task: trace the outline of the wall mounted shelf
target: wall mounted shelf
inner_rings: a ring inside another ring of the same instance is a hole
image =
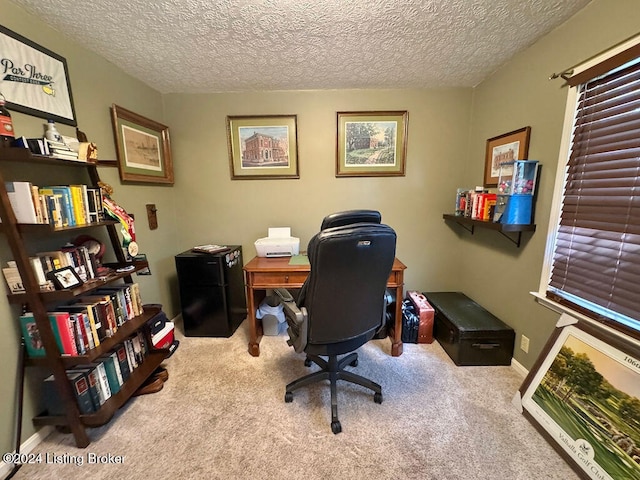
[[[447,221],[452,221],[460,225],[466,230],[473,234],[476,227],[493,230],[497,231],[508,239],[518,247],[521,245],[521,237],[523,232],[534,232],[536,228],[536,224],[506,224],[472,219],[468,217],[458,216],[451,214],[443,214],[443,219]]]

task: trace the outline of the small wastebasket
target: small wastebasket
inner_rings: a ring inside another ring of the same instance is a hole
[[[260,304],[256,313],[256,318],[262,320],[263,334],[267,336],[277,336],[280,332],[281,326],[285,321],[284,308],[280,301],[279,296],[271,295],[266,297]]]

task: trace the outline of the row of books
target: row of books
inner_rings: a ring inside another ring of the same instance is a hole
[[[21,181],[4,182],[10,202],[18,223],[33,224],[48,224],[58,227],[74,226],[97,222],[104,220],[102,189],[95,187],[90,187],[84,184],[72,185],[62,185],[38,187],[29,182]]]
[[[92,349],[98,347],[103,340],[114,335],[118,329],[127,321],[143,313],[143,307],[140,299],[138,283],[100,288],[91,295],[79,297],[72,303],[65,305],[58,306],[54,312],[47,312],[59,351],[63,355],[72,356],[85,355]],[[27,350],[27,354],[34,358],[46,356],[44,345],[33,312],[26,312],[20,316],[21,327]]]
[[[41,290],[48,291],[65,287],[61,284],[52,282],[52,273],[66,267],[71,267],[82,282],[97,278],[99,265],[95,256],[86,246],[76,246],[72,244],[66,244],[61,250],[55,251],[41,252],[28,258]],[[12,294],[25,292],[24,284],[15,261],[9,261],[2,270],[6,281]]]
[[[43,137],[33,138],[27,138],[22,136],[16,138],[12,143],[12,147],[24,148],[29,149],[33,154],[51,156],[57,158],[73,160],[78,160],[78,152],[73,150],[66,143],[54,141]]]
[[[149,351],[146,336],[141,331],[119,344],[109,353],[96,359],[93,363],[79,365],[67,370],[66,373],[78,402],[78,406],[81,414],[90,414],[98,411],[103,404],[112,396],[119,392],[123,384],[127,381],[131,374],[144,360]],[[65,415],[64,406],[55,384],[54,376],[52,375],[44,379],[43,392],[47,409],[49,415]]]
[[[457,193],[455,215],[467,217],[475,220],[492,221],[497,201],[497,193],[490,193],[485,190],[471,190],[459,189]]]

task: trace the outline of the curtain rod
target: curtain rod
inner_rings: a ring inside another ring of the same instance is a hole
[[[573,74],[574,70],[573,67],[572,69],[566,70],[560,73],[552,73],[548,78],[548,80],[553,80],[558,78],[562,78],[566,81],[568,81]]]
[[[548,78],[548,80],[553,80],[559,78],[561,78],[567,82],[568,82],[574,72],[576,68],[606,53],[636,38],[640,35],[637,33],[629,37],[608,48],[603,50],[596,54],[584,60],[579,63],[572,66],[559,73],[552,73]]]

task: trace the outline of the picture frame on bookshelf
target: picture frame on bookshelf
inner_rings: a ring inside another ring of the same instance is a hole
[[[500,173],[500,163],[526,159],[527,160],[531,128],[532,127],[528,126],[488,139],[486,145],[486,149],[484,175],[484,187],[497,187]],[[509,171],[503,171],[503,175],[509,175]]]
[[[57,289],[68,289],[75,288],[83,284],[83,282],[74,269],[74,268],[70,266],[66,266],[59,269],[54,270],[47,273],[47,277],[52,281]]]
[[[6,100],[7,109],[38,117],[53,120],[60,123],[73,126],[77,125],[73,100],[66,59],[59,55],[5,27],[0,24],[0,50],[2,54],[5,73],[0,79],[0,89]]]
[[[553,447],[563,456],[582,478],[596,479],[607,478],[619,478],[640,479],[640,446],[637,441],[640,436],[640,344],[637,340],[589,322],[576,319],[564,313],[539,357],[527,376],[516,397],[520,396],[520,410]]]
[[[116,152],[119,174],[122,182],[163,184],[174,185],[174,176],[169,133],[169,127],[119,106],[114,104],[111,108],[112,124],[116,147]]]
[[[405,176],[408,123],[408,111],[366,111],[364,112],[337,112],[337,119],[336,177],[396,176]]]
[[[231,180],[252,179],[300,179],[298,165],[297,115],[265,115],[261,116],[227,116],[227,138],[230,160]]]

